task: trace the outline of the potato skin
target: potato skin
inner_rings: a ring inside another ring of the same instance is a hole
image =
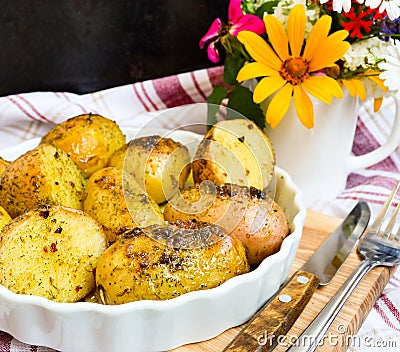
[[[107,167],[97,171],[90,176],[87,184],[84,205],[84,211],[90,215],[102,225],[106,233],[109,242],[114,242],[119,235],[136,227],[145,227],[154,224],[163,224],[164,221],[162,213],[157,203],[152,199],[141,191],[132,176],[127,173],[123,174],[123,170],[115,167]]]
[[[107,165],[112,154],[120,148],[126,143],[126,139],[119,127],[115,122],[100,115],[92,114],[85,114],[73,117],[59,124],[50,130],[42,139],[41,143],[48,143],[68,153],[82,171],[88,176]]]
[[[126,153],[127,152],[129,143],[125,144],[123,146],[113,153],[109,160],[108,166],[115,167],[122,169],[124,169],[124,165],[125,161]],[[131,168],[132,167],[131,165],[127,166],[127,167]],[[129,160],[126,161],[129,162]]]
[[[288,222],[281,207],[264,193],[254,188],[230,184],[217,185],[204,183],[201,185],[197,184],[187,188],[181,192],[181,197],[175,196],[164,208],[164,219],[172,223],[179,219],[183,221],[193,219],[217,224],[230,234],[240,240],[246,248],[249,264],[257,265],[266,257],[278,251],[284,238],[289,234]]]
[[[208,131],[199,145],[192,163],[193,178],[195,183],[200,183],[206,180],[210,180],[216,184],[231,183],[250,187],[250,186],[263,190],[268,186],[272,179],[276,160],[272,144],[269,139],[261,129],[252,121],[245,119],[221,120]]]
[[[13,218],[21,214],[25,211],[44,204],[58,204],[77,209],[82,209],[85,188],[87,180],[84,174],[71,159],[66,153],[48,144],[42,144],[37,147],[27,152],[8,165],[1,176],[0,183],[0,203]]]
[[[15,293],[40,296],[59,302],[74,302],[81,299],[94,289],[95,285],[94,269],[101,254],[105,251],[107,243],[105,235],[100,226],[95,220],[81,211],[60,206],[46,206],[25,213],[8,224],[0,234],[0,283]]]
[[[2,174],[6,167],[8,166],[9,162],[10,161],[7,161],[0,157],[0,178]]]
[[[136,229],[126,234],[126,238],[110,246],[99,260],[96,272],[96,281],[98,288],[104,292],[106,304],[120,304],[140,300],[161,300],[170,299],[191,291],[212,288],[221,284],[230,278],[248,272],[249,268],[246,257],[245,250],[241,242],[229,236],[224,235],[220,240],[209,246],[187,249],[177,249],[155,240],[144,234],[148,229]],[[187,227],[187,223],[165,225],[163,229],[174,227]]]
[[[152,197],[159,204],[164,202],[184,187],[184,185],[190,173],[190,157],[188,149],[184,145],[169,138],[164,138],[157,135],[141,137],[132,140],[111,157],[109,165],[122,168],[133,174],[144,191]]]
[[[3,207],[0,206],[0,233],[4,227],[10,222],[11,222],[12,218],[10,216]]]

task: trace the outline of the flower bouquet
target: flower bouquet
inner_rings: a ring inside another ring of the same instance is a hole
[[[311,96],[329,105],[333,98],[342,98],[344,87],[352,97],[357,97],[362,100],[373,97],[375,111],[379,110],[383,98],[397,93],[400,86],[400,45],[396,40],[399,36],[400,1],[393,0],[230,0],[227,20],[215,19],[208,31],[200,41],[200,48],[206,48],[209,59],[215,63],[224,62],[224,85],[216,86],[208,99],[209,104],[225,105],[252,120],[263,128],[267,123],[273,128],[277,126],[285,115],[293,99],[298,118],[307,129],[314,128],[314,112]],[[212,125],[216,122],[216,117],[210,114],[207,122]]]

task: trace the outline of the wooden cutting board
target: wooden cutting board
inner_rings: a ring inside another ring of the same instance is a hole
[[[374,269],[366,276],[353,293],[329,330],[328,335],[333,342],[333,346],[327,341],[316,350],[320,352],[329,351],[346,351],[348,342],[356,334],[362,323],[372,308],[376,300],[394,272],[394,269],[379,267]],[[349,257],[329,284],[318,289],[295,324],[289,332],[287,336],[298,336],[308,325],[334,294],[361,260],[354,251]],[[330,233],[342,220],[338,218],[311,211],[308,211],[301,242],[293,265],[292,272],[299,269]],[[173,350],[173,352],[221,352],[240,330],[240,326],[228,330],[213,339],[199,343],[186,345]],[[287,349],[279,345],[274,351],[281,352]]]

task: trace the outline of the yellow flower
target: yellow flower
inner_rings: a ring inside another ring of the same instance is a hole
[[[378,75],[380,73],[377,71],[372,71],[372,70],[368,73],[372,73],[368,78],[377,84],[382,90],[382,91],[386,92],[388,89],[389,88],[384,85],[384,81],[381,79],[380,79]],[[379,111],[381,106],[382,106],[383,101],[383,97],[378,97],[380,98],[374,98],[374,112],[378,112]],[[374,72],[375,74],[375,75],[373,74]]]
[[[361,80],[361,79],[356,78],[352,78],[354,79],[342,80],[342,84],[346,87],[352,97],[354,97],[358,96],[361,100],[365,101],[366,99],[366,90]]]
[[[311,31],[303,50],[306,22],[305,11],[303,5],[296,5],[291,11],[288,19],[287,34],[281,22],[272,15],[265,16],[264,21],[271,46],[258,35],[252,32],[244,31],[239,33],[238,38],[255,61],[244,66],[239,72],[237,78],[239,82],[253,78],[263,77],[254,89],[253,99],[255,103],[260,103],[273,94],[266,113],[266,120],[273,128],[277,126],[287,111],[293,95],[297,115],[304,126],[311,129],[314,125],[314,112],[311,100],[307,93],[326,103],[332,103],[332,96],[339,98],[343,97],[343,92],[338,82],[329,76],[314,73],[331,66],[346,53],[351,44],[343,40],[348,36],[348,31],[340,30],[328,36],[332,20],[330,16],[324,15],[316,23]]]
[[[374,82],[382,91],[386,92],[387,88],[384,84],[382,79],[379,78],[379,71],[367,70],[363,75],[357,76],[353,78],[345,80],[341,80],[341,82],[347,89],[352,97],[358,97],[365,102],[366,98],[366,90],[363,83],[363,78],[367,78]],[[378,112],[382,104],[383,98],[374,98],[374,112]]]

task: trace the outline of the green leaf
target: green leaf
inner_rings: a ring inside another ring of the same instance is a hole
[[[227,55],[225,59],[224,68],[224,82],[225,82],[229,85],[237,85],[238,83],[237,79],[236,78],[239,71],[243,66],[245,62],[245,60],[240,54],[237,54],[233,55]]]
[[[246,14],[254,14],[254,5],[253,1],[242,1],[242,4],[241,4],[243,12]]]
[[[262,110],[258,104],[254,103],[253,98],[253,94],[248,88],[241,86],[236,86],[232,91],[228,103],[228,107],[234,111],[228,110],[228,114],[227,118],[230,119],[238,118],[237,112],[256,123],[260,128],[265,128],[265,117]]]
[[[279,1],[280,0],[277,0],[273,1],[269,1],[260,6],[257,10],[255,14],[262,19],[263,19],[264,15],[265,12],[269,14],[273,14],[274,12],[274,8],[278,5]]]
[[[215,86],[212,92],[207,99],[208,106],[207,107],[207,128],[209,128],[215,124],[217,122],[216,115],[218,111],[222,101],[227,95],[228,92],[227,89],[221,86]]]
[[[225,52],[224,65],[224,82],[230,85],[238,85],[236,78],[239,71],[244,65],[246,61],[250,61],[252,59],[246,51],[243,44],[239,42],[238,38],[229,34],[221,39],[221,43],[223,47]]]

